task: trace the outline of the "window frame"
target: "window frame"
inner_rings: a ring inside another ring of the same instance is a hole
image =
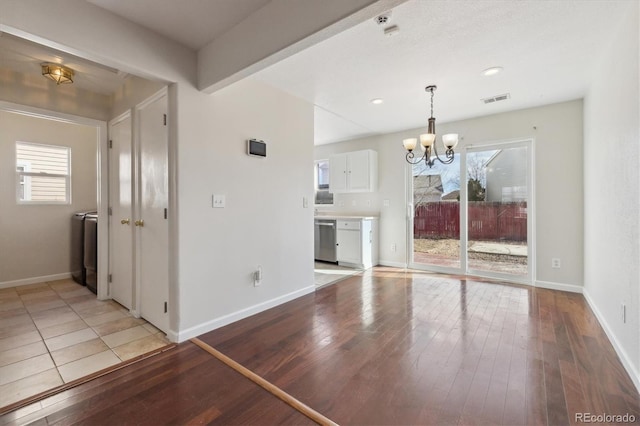
[[[330,190],[328,183],[325,189],[324,184],[321,189],[319,182],[319,167],[321,163],[325,163],[329,165],[329,159],[320,159],[314,161],[314,206],[334,206],[334,194]],[[317,203],[318,197],[318,193],[325,193],[329,194],[331,199],[331,203]]]
[[[71,162],[71,147],[63,145],[58,145],[37,143],[21,141],[16,141],[14,145],[15,150],[14,154],[15,162],[15,179],[16,203],[19,205],[72,205],[71,176],[72,165]],[[41,172],[30,172],[31,166],[30,162],[18,159],[18,145],[25,145],[66,150],[67,160],[67,174]],[[32,194],[31,193],[32,185],[30,177],[64,178],[65,186],[65,200],[32,200]],[[21,187],[24,183],[25,194],[29,192],[29,199],[21,199]],[[24,167],[23,171],[18,170],[19,167]],[[24,178],[24,182],[21,182],[21,178]]]

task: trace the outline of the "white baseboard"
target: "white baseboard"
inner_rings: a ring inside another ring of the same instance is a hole
[[[408,265],[406,263],[400,262],[389,261],[383,260],[379,260],[378,264],[379,266],[383,266],[401,268],[407,268]]]
[[[192,338],[216,329],[258,313],[287,302],[308,294],[313,293],[316,289],[315,284],[296,291],[266,301],[212,320],[178,332],[171,331],[171,335],[168,334],[169,341],[182,342]]]
[[[0,289],[26,285],[58,280],[64,279],[68,279],[72,277],[71,272],[64,273],[44,276],[28,278],[10,281],[0,282]]]
[[[179,333],[175,331],[170,329],[166,334],[168,340],[173,343],[178,343],[178,339]]]
[[[570,284],[559,283],[543,281],[536,280],[534,285],[537,287],[548,289],[564,291],[569,292],[582,294],[584,289],[582,286]]]
[[[588,290],[584,289],[583,294],[588,304],[594,313],[600,324],[604,330],[609,340],[612,344],[624,367],[631,378],[636,388],[636,390],[640,392],[640,372],[635,368],[628,355],[619,342],[606,320],[589,294]]]

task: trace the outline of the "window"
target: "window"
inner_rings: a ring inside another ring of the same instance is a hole
[[[315,179],[315,204],[326,205],[333,205],[333,194],[329,190],[329,160],[320,160],[315,162],[315,167],[314,171]]]
[[[22,142],[16,142],[16,195],[18,204],[70,204],[70,147],[56,146]]]

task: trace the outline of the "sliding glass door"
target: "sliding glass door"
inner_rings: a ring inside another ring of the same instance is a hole
[[[414,165],[412,169],[411,184],[413,190],[411,191],[413,222],[411,234],[413,262],[422,265],[428,265],[436,269],[444,268],[448,269],[453,268],[457,269],[461,268],[460,251],[460,155],[456,154],[454,162],[448,165],[437,163],[431,168],[424,163]]]
[[[528,209],[530,197],[530,172],[529,145],[524,143],[468,149],[466,154],[466,176],[467,190],[466,194],[467,230],[467,272],[474,274],[508,276],[519,281],[529,279],[529,250]]]
[[[531,282],[531,221],[528,214],[532,199],[531,180],[531,141],[523,141],[463,148],[452,164],[444,165],[437,162],[431,169],[423,163],[411,167],[409,203],[410,266],[414,268],[453,273],[463,273],[509,279],[522,282]]]

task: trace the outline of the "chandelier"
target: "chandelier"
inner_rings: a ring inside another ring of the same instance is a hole
[[[419,135],[421,149],[424,153],[423,156],[414,160],[415,155],[413,151],[416,147],[418,138],[410,138],[402,140],[404,147],[407,151],[406,157],[406,161],[411,164],[417,164],[424,160],[425,164],[432,168],[436,159],[443,164],[451,164],[454,159],[454,149],[458,142],[458,134],[446,134],[442,136],[442,140],[445,151],[445,159],[443,160],[438,154],[436,140],[435,119],[433,115],[433,102],[434,92],[438,87],[435,85],[429,85],[424,89],[431,94],[431,116],[428,120],[428,126],[427,133]],[[435,155],[432,159],[432,148]]]
[[[45,63],[41,65],[42,71],[42,75],[56,82],[57,85],[64,84],[69,84],[73,83],[74,72],[72,69],[56,64],[49,63]]]

